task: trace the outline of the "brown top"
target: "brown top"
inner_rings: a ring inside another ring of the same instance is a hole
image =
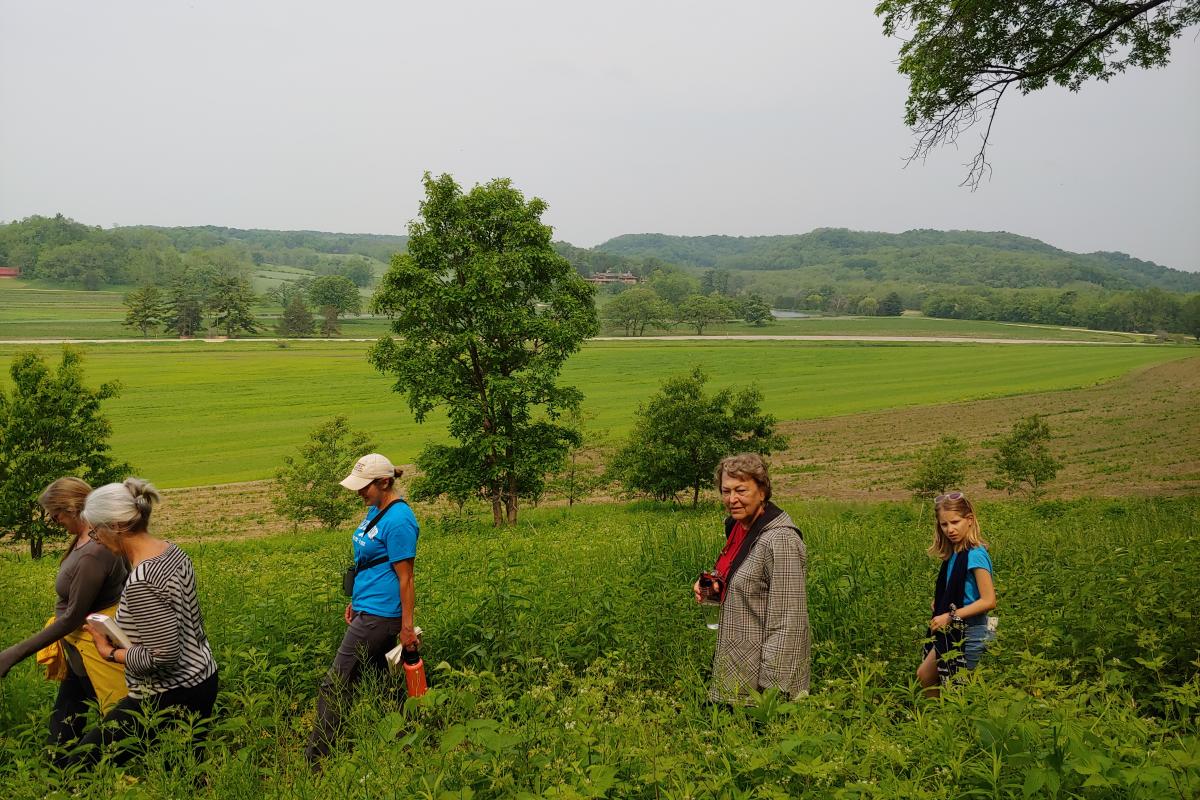
[[[82,626],[88,614],[113,606],[119,601],[128,573],[128,563],[97,542],[91,541],[71,551],[60,565],[55,584],[57,596],[54,622],[31,637],[0,652],[0,676],[17,663]]]

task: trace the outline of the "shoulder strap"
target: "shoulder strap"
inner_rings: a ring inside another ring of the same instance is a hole
[[[364,531],[366,533],[373,529],[384,515],[394,506],[406,502],[402,499],[397,499],[379,511],[377,515],[370,521]]]
[[[372,530],[386,513],[394,506],[405,502],[402,498],[394,501],[379,511],[370,521],[363,532],[365,534]],[[380,565],[389,561],[389,559],[386,555],[361,564],[356,563],[355,567],[357,571],[362,571]]]

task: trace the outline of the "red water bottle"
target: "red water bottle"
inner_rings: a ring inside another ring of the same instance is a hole
[[[418,650],[405,648],[402,653],[402,657],[405,676],[406,688],[409,697],[419,697],[427,692],[427,684],[423,661]]]

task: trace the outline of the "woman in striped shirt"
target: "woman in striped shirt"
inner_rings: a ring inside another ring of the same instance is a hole
[[[127,648],[111,642],[99,628],[89,625],[100,656],[124,665],[129,694],[106,716],[99,727],[86,734],[76,755],[71,760],[98,760],[103,748],[130,735],[140,741],[136,720],[147,711],[166,708],[179,715],[211,716],[218,689],[217,667],[203,627],[192,563],[186,554],[172,543],[154,537],[147,531],[152,505],[161,498],[151,483],[131,477],[123,483],[108,484],[93,491],[84,505],[83,518],[94,528],[92,535],[109,549],[128,558],[131,570],[120,599],[116,622],[133,644]],[[119,761],[127,760],[131,754],[126,751],[114,756]]]

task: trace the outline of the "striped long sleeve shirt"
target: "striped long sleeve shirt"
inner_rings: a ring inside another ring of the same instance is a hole
[[[120,601],[116,621],[134,644],[125,653],[125,674],[131,697],[140,698],[174,689],[196,686],[216,672],[217,666],[207,639],[197,598],[194,568],[188,556],[174,544],[169,544],[167,550],[159,556],[140,562],[130,574]]]

